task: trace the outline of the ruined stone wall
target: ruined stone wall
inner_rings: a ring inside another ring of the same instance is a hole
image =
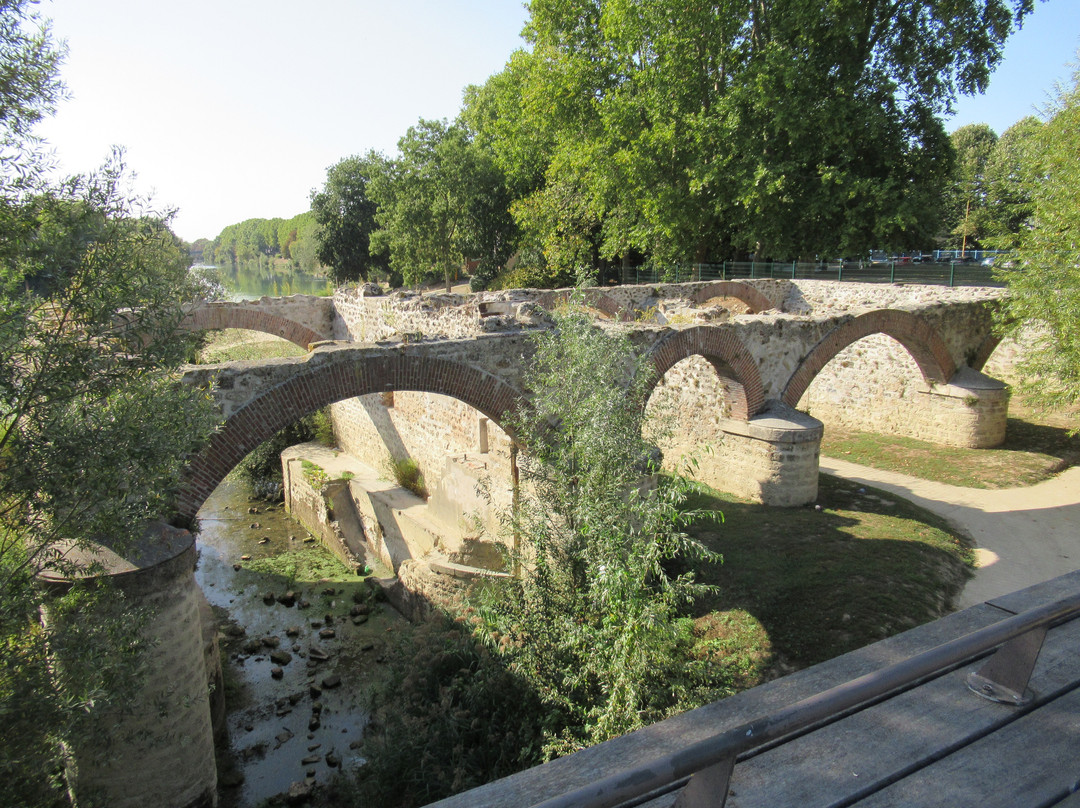
[[[90,718],[102,737],[91,736],[75,743],[71,749],[75,764],[67,776],[77,782],[77,793],[102,793],[105,804],[118,808],[140,808],[151,805],[167,808],[192,808],[216,804],[216,772],[212,723],[198,590],[193,576],[196,556],[193,538],[187,532],[160,525],[147,537],[145,545],[122,558],[107,550],[97,558],[125,598],[125,606],[145,609],[150,616],[140,632],[154,644],[145,657],[143,674],[136,692],[127,695],[123,706],[97,706]],[[116,615],[83,614],[78,619],[118,619]]]
[[[509,479],[510,440],[502,429],[473,408],[454,398],[408,391],[365,396],[346,400],[330,407],[334,429],[342,449],[381,472],[385,470],[390,456],[397,460],[411,458],[419,464],[429,492],[434,493],[442,485],[448,457],[483,460],[492,479]]]
[[[875,334],[855,342],[840,352],[811,383],[799,403],[799,407],[824,422],[827,428],[833,425],[854,430],[908,436],[946,445],[974,447],[988,447],[1000,444],[1004,437],[1009,392],[1004,386],[972,371],[964,370],[954,384],[930,386],[924,380],[915,362],[900,344],[887,336]]]

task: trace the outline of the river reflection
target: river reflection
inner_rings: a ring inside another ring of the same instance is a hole
[[[254,266],[250,264],[217,267],[222,282],[232,300],[258,299],[264,296],[276,297],[297,294],[321,296],[332,295],[334,285],[325,277],[298,271],[285,272],[272,268]]]
[[[323,783],[337,770],[362,765],[355,750],[367,721],[365,693],[380,676],[387,642],[392,633],[408,625],[395,610],[362,597],[371,588],[358,576],[345,575],[331,579],[305,580],[258,573],[241,566],[244,555],[253,560],[298,551],[314,552],[314,540],[278,506],[252,499],[247,484],[229,479],[223,482],[200,510],[199,561],[195,577],[218,617],[222,664],[230,668],[232,684],[226,686],[230,751],[219,769],[222,808],[254,806],[266,798],[288,790],[293,783]],[[298,605],[286,606],[277,599],[291,589]]]

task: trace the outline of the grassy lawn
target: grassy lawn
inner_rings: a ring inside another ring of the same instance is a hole
[[[690,506],[723,511],[724,523],[701,524],[690,531],[724,557],[724,563],[701,571],[698,579],[718,587],[718,594],[695,605],[695,630],[700,650],[727,667],[739,689],[792,670],[812,665],[939,617],[952,610],[953,603],[971,573],[972,550],[937,517],[885,493],[822,475],[818,502],[822,507],[775,508],[742,501],[710,490],[696,495]]]
[[[241,329],[225,329],[207,332],[204,344],[197,354],[197,364],[213,364],[222,362],[300,356],[306,354],[302,348],[282,338],[256,331]]]
[[[1021,396],[1014,396],[1011,402],[1005,442],[995,449],[968,449],[948,447],[910,438],[853,431],[826,425],[821,448],[822,454],[881,469],[898,472],[925,479],[966,487],[995,489],[1029,485],[1042,481],[1080,461],[1080,435],[1070,437],[1068,431],[1080,425],[1080,413],[1040,413],[1028,406]]]

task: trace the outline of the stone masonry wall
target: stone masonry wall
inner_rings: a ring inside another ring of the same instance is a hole
[[[152,653],[146,655],[144,675],[139,688],[122,708],[98,707],[93,721],[108,737],[108,745],[92,743],[72,749],[77,767],[72,773],[81,788],[101,791],[112,808],[140,808],[151,805],[167,808],[200,808],[216,804],[216,776],[213,735],[198,590],[194,579],[195,551],[190,536],[167,538],[184,532],[166,528],[162,546],[188,545],[180,554],[144,568],[120,572],[114,579],[131,605],[147,609],[151,617],[141,631],[155,643]]]
[[[946,445],[973,447],[992,447],[1003,441],[1009,393],[1005,387],[972,371],[965,371],[955,384],[930,386],[923,379],[915,362],[898,342],[883,335],[875,334],[853,343],[838,354],[812,382],[798,405],[826,424],[855,430],[908,436]]]
[[[473,408],[456,399],[445,396],[405,391],[365,396],[346,400],[330,407],[334,429],[342,449],[373,468],[384,471],[390,457],[399,460],[411,458],[417,462],[423,474],[428,491],[434,495],[443,484],[449,457],[482,460],[492,481],[509,480],[510,439],[502,429]]]

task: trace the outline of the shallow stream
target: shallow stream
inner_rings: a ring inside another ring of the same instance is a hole
[[[367,720],[366,695],[380,676],[389,638],[406,623],[395,610],[373,597],[374,589],[362,577],[344,575],[328,554],[280,506],[253,499],[245,483],[230,479],[223,482],[200,510],[199,561],[195,577],[218,617],[222,662],[225,672],[229,753],[219,759],[219,790],[222,808],[248,808],[273,795],[327,781],[336,769],[350,769],[363,764],[356,749]],[[243,566],[270,558],[281,574],[257,572]]]

